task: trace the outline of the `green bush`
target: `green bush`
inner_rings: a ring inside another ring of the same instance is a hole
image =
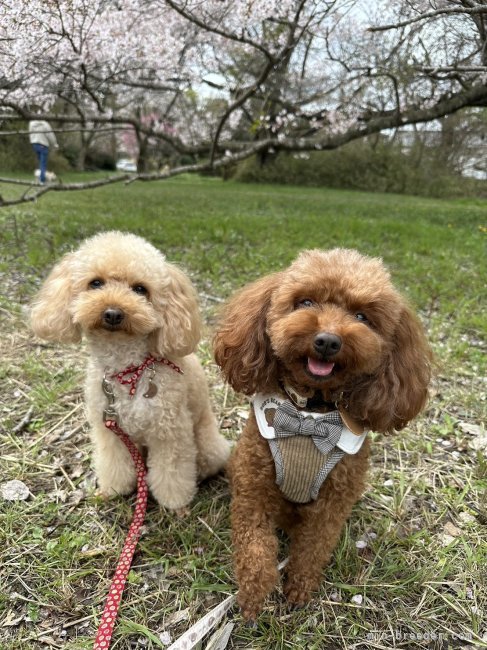
[[[62,149],[63,154],[69,164],[71,169],[76,169],[79,153],[79,149],[80,151],[79,145],[75,144],[71,137],[68,141],[63,144]]]
[[[34,170],[36,158],[29,141],[29,136],[26,134],[18,134],[20,135],[0,136],[0,169],[7,171],[22,171],[26,172]],[[6,123],[2,126],[6,130],[12,131],[16,130],[23,131],[27,131],[28,127],[28,122],[18,122],[14,123]]]
[[[109,152],[94,149],[88,151],[86,155],[85,164],[85,170],[107,170],[112,171],[116,169],[116,162],[113,156]]]
[[[71,170],[71,166],[69,162],[64,155],[64,151],[60,149],[51,149],[49,154],[48,165],[48,169],[58,175],[65,173]],[[34,155],[34,170],[36,167],[36,159]]]
[[[233,178],[242,182],[278,183],[308,186],[323,186],[340,189],[351,189],[369,191],[399,193],[440,197],[487,196],[487,189],[484,183],[452,174],[442,162],[441,158],[430,152],[421,156],[413,149],[408,152],[402,151],[399,146],[381,141],[373,146],[366,140],[347,144],[338,150],[295,154],[285,153],[269,157],[264,165],[255,157],[244,161],[237,166]]]

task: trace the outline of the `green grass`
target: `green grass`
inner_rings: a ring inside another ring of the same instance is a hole
[[[432,647],[428,639],[441,635],[453,645],[456,635],[468,635],[472,647],[487,647],[487,522],[469,506],[486,511],[487,468],[484,452],[473,449],[475,436],[464,429],[485,421],[485,338],[484,286],[487,203],[477,200],[442,201],[400,196],[289,187],[242,185],[192,177],[158,183],[122,185],[90,191],[48,194],[35,204],[0,210],[0,313],[3,323],[0,371],[2,382],[0,445],[0,483],[15,478],[25,482],[33,495],[25,502],[9,503],[0,500],[0,649],[15,650],[50,647],[90,649],[109,582],[131,516],[132,498],[104,502],[96,496],[82,397],[84,351],[77,347],[40,344],[27,331],[24,308],[54,261],[84,238],[106,229],[128,230],[146,237],[189,271],[200,293],[208,330],[199,352],[207,370],[216,412],[227,436],[236,438],[243,425],[247,403],[224,387],[212,361],[209,338],[218,304],[237,288],[263,274],[284,267],[302,248],[355,247],[366,253],[383,257],[397,286],[409,296],[424,321],[438,359],[439,369],[428,411],[399,436],[375,439],[369,490],[356,508],[323,579],[321,593],[303,610],[289,613],[279,592],[270,599],[255,631],[245,628],[237,615],[229,647],[270,649]],[[146,524],[123,600],[113,646],[118,649],[163,647],[158,635],[167,630],[173,640],[235,588],[231,564],[228,483],[222,478],[203,485],[186,518],[161,511],[151,502]],[[366,549],[359,552],[354,544],[366,532],[376,533]],[[0,193],[6,199],[19,193],[19,187],[2,185]],[[457,536],[444,537],[453,523]],[[360,594],[362,605],[351,600]],[[24,428],[17,428],[28,413]]]

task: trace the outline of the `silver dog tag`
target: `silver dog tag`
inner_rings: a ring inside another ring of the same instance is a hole
[[[147,390],[143,395],[144,398],[150,398],[154,397],[157,393],[157,386],[153,381],[153,380],[155,376],[155,369],[154,364],[151,364],[148,368],[151,374],[150,374],[148,386]]]
[[[151,381],[148,386],[147,390],[143,395],[144,398],[150,398],[154,397],[157,393],[158,392],[157,387],[152,381]]]

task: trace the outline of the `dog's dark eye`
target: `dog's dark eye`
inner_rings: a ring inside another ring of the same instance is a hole
[[[138,284],[133,286],[132,285],[132,290],[139,295],[144,296],[148,295],[148,291],[145,286],[141,285],[142,284]]]
[[[102,287],[103,287],[104,283],[102,280],[98,279],[93,279],[89,284],[89,288],[94,289],[98,289]]]
[[[310,299],[302,299],[304,300],[300,300],[298,304],[298,307],[310,307],[314,306],[315,303]]]
[[[359,312],[355,314],[355,317],[358,321],[366,323],[368,322],[368,319],[364,313]]]

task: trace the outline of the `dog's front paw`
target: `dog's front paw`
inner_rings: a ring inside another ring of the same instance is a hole
[[[191,512],[191,510],[189,507],[185,506],[185,507],[175,510],[175,512],[176,516],[180,519],[185,519],[190,516]]]
[[[200,481],[217,474],[223,471],[229,459],[232,448],[231,443],[224,438],[219,433],[213,437],[213,444],[211,448],[205,450],[206,453],[200,452],[198,459],[198,478]]]
[[[183,494],[159,495],[153,494],[160,506],[175,511],[178,517],[184,518],[188,514],[189,510],[187,507],[192,500],[196,492],[196,485],[195,488],[189,495]]]
[[[197,486],[195,481],[182,481],[174,477],[172,481],[168,481],[164,480],[159,476],[155,478],[149,471],[147,478],[148,486],[153,496],[160,505],[171,510],[179,511],[186,507],[191,502],[197,491]]]
[[[308,578],[304,577],[294,576],[286,579],[283,586],[283,592],[290,607],[294,609],[298,609],[303,607],[311,600],[313,591],[316,589],[316,584]]]
[[[99,488],[95,490],[95,496],[98,498],[102,499],[103,501],[107,501],[111,498],[115,496],[115,493],[109,494]]]
[[[104,475],[98,476],[98,484],[97,495],[102,497],[107,500],[122,495],[127,495],[132,493],[136,486],[136,480],[135,476],[129,475],[125,476],[118,474],[119,475],[112,474],[108,475],[105,473]]]
[[[246,624],[246,626],[252,629],[256,629],[257,627],[256,621],[258,617],[262,610],[263,603],[259,601],[258,603],[254,598],[250,597],[246,597],[238,593],[237,599],[242,617]]]

